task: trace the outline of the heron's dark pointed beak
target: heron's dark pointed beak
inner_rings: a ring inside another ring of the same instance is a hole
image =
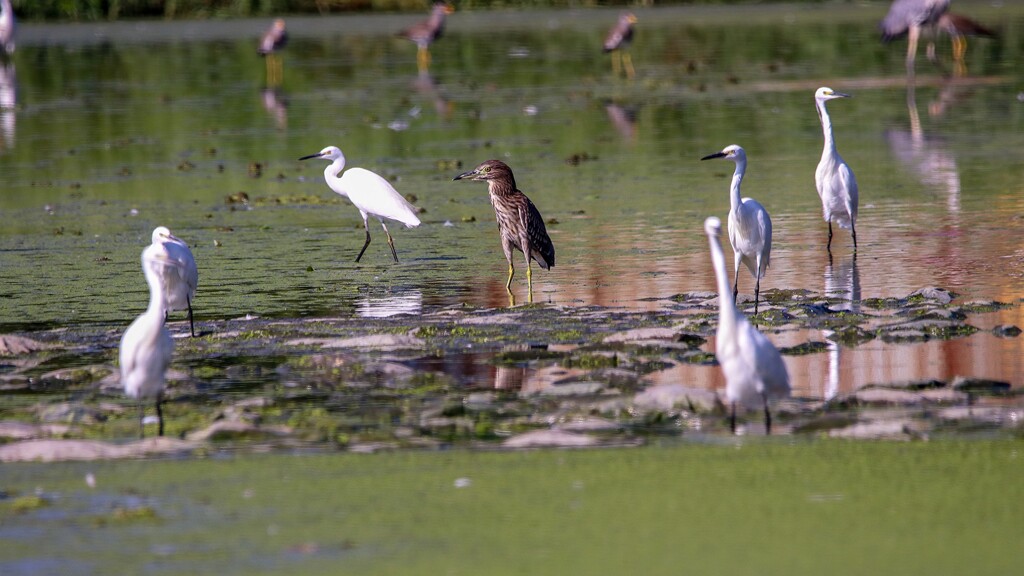
[[[322,157],[324,155],[321,153],[317,153],[305,156],[304,156],[298,159],[299,160],[305,160]]]
[[[716,152],[718,153],[711,154],[701,158],[702,161],[705,160],[713,159],[718,158],[722,158],[727,156],[727,153],[723,152]]]
[[[460,174],[453,179],[453,181],[464,179],[471,179],[478,174],[475,169]]]
[[[845,98],[849,98],[853,95],[842,93],[835,92],[834,91],[833,96]]]

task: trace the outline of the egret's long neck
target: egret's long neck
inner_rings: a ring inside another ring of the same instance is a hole
[[[718,237],[714,235],[709,235],[709,242],[712,262],[716,278],[719,296],[719,330],[726,329],[735,325],[736,312],[729,283],[723,251]]]
[[[731,211],[736,211],[739,207],[742,201],[741,198],[741,183],[745,173],[746,163],[746,159],[738,159],[735,161],[736,167],[732,179],[730,191],[730,197]]]
[[[339,185],[335,186],[329,186],[337,193],[347,196],[347,192],[341,191],[340,182],[341,178],[339,177],[345,166],[345,158],[340,158],[335,160],[325,168],[324,173],[325,179],[329,185],[332,181]]]
[[[166,310],[166,302],[165,287],[155,267],[166,265],[160,262],[143,261],[143,267],[144,273],[150,292],[150,300],[145,314],[149,317],[158,318],[162,324]]]
[[[823,156],[834,155],[836,151],[831,121],[824,100],[817,100],[816,98],[815,102],[822,128],[824,139]]]

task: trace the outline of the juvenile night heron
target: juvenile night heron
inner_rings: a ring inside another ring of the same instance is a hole
[[[950,0],[894,0],[887,14],[880,24],[883,40],[887,42],[907,34],[908,38],[908,47],[906,59],[907,74],[912,76],[914,72],[914,64],[918,42],[922,29],[929,29],[934,34],[938,21],[949,8]],[[928,48],[928,54],[930,59],[934,60],[934,43],[930,40]]]
[[[435,2],[432,7],[430,15],[428,19],[413,25],[399,32],[398,36],[414,41],[418,47],[417,58],[418,67],[421,71],[428,69],[430,62],[429,48],[432,43],[442,37],[444,30],[446,16],[454,12],[454,7],[446,2]]]
[[[346,159],[341,150],[333,146],[328,146],[318,153],[298,158],[302,160],[321,158],[332,162],[324,169],[324,177],[329,187],[338,194],[348,198],[359,211],[362,217],[366,233],[365,242],[355,261],[359,262],[371,240],[368,224],[368,216],[372,215],[379,220],[386,234],[394,261],[399,262],[393,240],[384,222],[385,218],[396,220],[411,228],[420,224],[416,208],[397,192],[388,181],[374,172],[361,168],[352,168],[345,172],[343,176],[338,176],[345,168]]]
[[[828,225],[828,236],[827,251],[831,254],[830,248],[833,235],[832,225],[833,221],[842,228],[850,228],[855,254],[857,247],[857,240],[855,224],[857,216],[859,200],[857,183],[853,172],[839,154],[836,149],[830,117],[827,111],[826,102],[833,99],[851,97],[847,94],[839,93],[827,87],[821,87],[815,93],[815,105],[822,127],[824,138],[823,152],[815,173],[816,188],[822,203],[823,216]]]
[[[768,212],[762,205],[752,198],[741,198],[740,185],[745,173],[747,159],[744,149],[737,145],[729,145],[720,152],[703,157],[701,160],[721,158],[735,162],[735,169],[730,188],[730,211],[728,215],[728,230],[730,242],[734,253],[734,276],[733,293],[734,301],[738,293],[738,280],[740,263],[744,263],[755,279],[755,314],[757,314],[759,298],[759,282],[770,262],[772,238],[772,224]]]
[[[612,53],[613,74],[619,75],[619,69],[624,67],[628,78],[634,78],[635,72],[628,49],[633,39],[634,29],[637,19],[634,14],[627,12],[620,15],[617,22],[608,33],[604,42],[603,49],[605,53]]]
[[[767,435],[771,432],[770,400],[787,397],[790,393],[789,377],[786,367],[778,351],[765,336],[754,328],[728,297],[729,286],[724,256],[720,243],[721,221],[715,217],[708,217],[705,222],[705,231],[709,240],[710,250],[719,296],[719,314],[716,338],[716,358],[726,379],[726,397],[730,405],[730,428],[734,433],[736,428],[736,403],[752,409],[763,405]]]
[[[283,64],[277,52],[284,48],[288,40],[284,19],[277,18],[273,23],[271,27],[262,35],[257,52],[266,58],[267,78],[267,86],[277,86],[283,81]]]
[[[15,36],[16,24],[13,9],[10,0],[0,0],[0,49],[8,56],[13,55],[15,48]]]
[[[173,341],[164,324],[168,296],[164,279],[168,271],[177,268],[180,264],[168,258],[168,253],[155,243],[142,250],[142,267],[150,292],[149,304],[145,312],[132,322],[122,337],[119,349],[119,360],[122,386],[128,396],[140,401],[140,437],[142,433],[143,400],[154,399],[159,424],[158,433],[162,437],[164,430],[161,402],[165,386],[165,373],[172,357]]]
[[[198,284],[198,272],[196,262],[187,244],[175,236],[166,227],[160,226],[153,230],[151,244],[146,253],[151,258],[170,263],[173,265],[159,267],[154,270],[161,280],[165,297],[165,317],[167,312],[187,309],[191,336],[195,337],[192,303]]]
[[[536,260],[543,269],[549,269],[555,265],[555,249],[546,229],[543,218],[536,207],[526,195],[518,189],[511,168],[499,160],[487,160],[472,170],[456,176],[453,180],[487,180],[490,199],[495,212],[503,250],[509,266],[509,272],[506,288],[511,296],[511,285],[514,274],[513,249],[518,250],[525,255],[529,297],[532,302],[532,281],[531,260]]]

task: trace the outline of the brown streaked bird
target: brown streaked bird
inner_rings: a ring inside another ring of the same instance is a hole
[[[418,48],[417,57],[417,62],[419,70],[425,70],[429,67],[430,59],[429,46],[443,35],[445,20],[446,16],[454,12],[454,7],[446,2],[434,2],[429,19],[413,25],[399,32],[398,36],[408,39],[416,43]]]
[[[543,218],[536,207],[526,195],[518,189],[511,168],[499,160],[487,160],[472,170],[457,175],[454,180],[466,179],[487,181],[490,199],[494,208],[503,250],[509,266],[509,274],[506,286],[508,293],[512,296],[511,285],[514,274],[513,249],[518,250],[525,255],[529,299],[532,303],[532,281],[531,260],[536,260],[543,269],[549,269],[555,265],[555,249],[546,229]]]
[[[634,36],[634,27],[638,19],[634,14],[627,12],[621,14],[616,24],[609,32],[604,42],[603,49],[605,53],[612,52],[612,59],[613,73],[618,75],[620,68],[625,67],[627,77],[632,78],[635,74],[628,48]]]
[[[284,20],[279,18],[273,21],[273,25],[262,35],[257,52],[262,56],[266,57],[267,75],[267,84],[270,86],[276,86],[281,83],[283,76],[283,67],[281,61],[276,53],[283,48],[287,44],[288,38]]]
[[[962,77],[966,72],[964,61],[967,45],[966,36],[981,36],[995,39],[996,33],[977,22],[961,14],[946,12],[938,19],[937,28],[950,36],[952,44],[952,52],[956,74]]]

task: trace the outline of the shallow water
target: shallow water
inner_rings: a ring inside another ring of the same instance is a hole
[[[860,298],[901,297],[922,286],[939,285],[970,299],[1021,300],[1024,274],[1024,197],[1020,192],[1024,108],[1019,99],[1024,9],[969,5],[974,16],[1003,24],[1002,39],[972,41],[964,77],[945,78],[921,57],[915,91],[908,91],[902,63],[903,44],[877,44],[874,26],[884,6],[669,9],[639,10],[641,31],[632,53],[639,72],[635,81],[612,77],[606,57],[593,49],[613,15],[606,11],[502,12],[500,29],[485,25],[488,13],[458,13],[436,47],[430,74],[416,74],[414,49],[391,36],[409,16],[347,16],[291,19],[283,86],[269,90],[252,43],[265,21],[24,26],[14,67],[4,68],[3,88],[16,94],[17,107],[2,110],[0,270],[0,331],[91,325],[123,327],[147,302],[137,258],[155,224],[164,224],[192,244],[202,272],[196,313],[200,320],[415,313],[451,305],[506,306],[505,269],[484,185],[451,181],[452,176],[491,156],[505,159],[546,218],[559,255],[555,269],[535,273],[537,301],[571,306],[598,305],[657,311],[676,293],[714,288],[701,221],[708,215],[726,215],[730,164],[697,161],[731,142],[745,146],[751,159],[743,191],[769,207],[776,227],[772,264],[762,288],[802,288]],[[849,390],[876,380],[985,376],[1022,384],[1023,340],[982,334],[937,345],[873,344],[790,360],[791,372],[816,375],[834,370]],[[332,143],[342,147],[351,165],[377,169],[425,210],[421,228],[393,230],[402,263],[392,265],[379,227],[361,265],[352,262],[363,237],[357,210],[324,186],[320,164],[294,160]],[[822,140],[810,96],[818,84],[855,94],[830,106],[840,150],[856,172],[861,186],[860,253],[854,264],[845,231],[838,231],[832,266],[823,249],[825,230],[812,180]],[[1021,306],[992,314],[988,324],[1024,324]],[[513,287],[523,301],[525,283],[521,269]],[[741,270],[740,291],[751,292],[750,276]],[[244,190],[248,205],[225,200]]]

